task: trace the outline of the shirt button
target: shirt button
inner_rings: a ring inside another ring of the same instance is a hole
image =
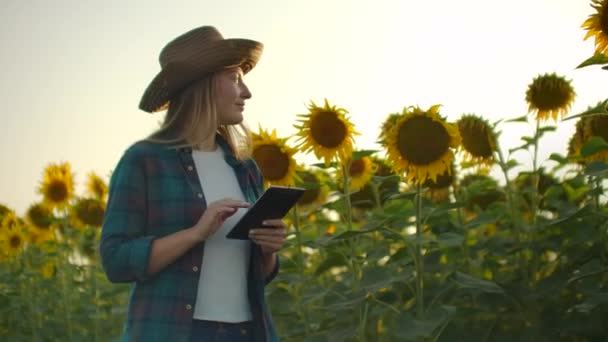
[[[195,273],[196,272],[198,271],[198,267],[197,266],[193,266],[192,269]]]
[[[191,310],[192,308],[193,307],[189,304],[187,304],[186,307],[187,310]]]
[[[203,194],[199,192],[198,194],[197,192],[197,196],[200,198],[203,198]]]
[[[188,165],[187,168],[188,171],[193,171],[193,166],[192,165]]]

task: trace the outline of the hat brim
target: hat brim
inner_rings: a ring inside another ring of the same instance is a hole
[[[139,108],[150,113],[161,111],[167,108],[172,97],[191,83],[211,73],[228,68],[241,66],[243,73],[247,73],[256,66],[263,52],[263,44],[254,40],[236,39],[226,39],[215,42],[210,46],[198,53],[193,60],[187,63],[176,63],[166,65],[153,79],[144,92],[139,104]]]

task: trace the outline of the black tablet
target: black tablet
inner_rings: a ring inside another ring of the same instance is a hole
[[[249,239],[249,229],[263,227],[262,221],[269,219],[280,219],[284,217],[304,193],[306,190],[302,188],[275,186],[270,186],[249,209],[226,236],[228,238],[245,240]]]

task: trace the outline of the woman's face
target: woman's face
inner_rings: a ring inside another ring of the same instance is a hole
[[[243,113],[246,99],[251,98],[251,93],[243,81],[243,73],[240,67],[236,67],[218,72],[215,77],[216,83],[215,101],[219,124],[224,125],[234,125],[243,122]]]

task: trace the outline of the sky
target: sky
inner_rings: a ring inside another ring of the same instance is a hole
[[[441,114],[455,121],[464,113],[474,113],[492,121],[522,116],[528,112],[525,97],[527,87],[537,75],[554,72],[571,80],[577,94],[570,113],[575,114],[608,97],[604,90],[608,73],[597,67],[574,68],[594,53],[593,40],[582,41],[586,32],[579,26],[593,12],[588,0],[433,0],[308,0],[304,1],[286,0],[158,1],[2,0],[0,7],[0,65],[3,69],[0,81],[1,118],[0,151],[0,202],[24,215],[29,205],[42,199],[37,190],[45,167],[50,163],[69,162],[75,172],[76,190],[81,195],[87,172],[96,172],[106,179],[127,147],[156,128],[163,114],[148,114],[137,108],[142,92],[159,70],[158,55],[163,46],[174,37],[195,27],[206,25],[216,26],[226,38],[247,38],[264,42],[265,48],[261,60],[245,80],[254,95],[246,105],[245,120],[254,131],[261,125],[286,137],[295,133],[296,114],[305,113],[308,102],[322,103],[324,99],[349,111],[349,117],[361,134],[355,142],[358,149],[375,149],[379,126],[388,115],[410,105],[427,108],[435,104],[442,104]],[[564,154],[575,120],[558,123],[558,130],[544,138],[540,147],[541,161],[554,152]],[[502,125],[501,145],[504,151],[519,144],[521,136],[532,132],[527,124]],[[516,157],[524,164],[529,163],[530,155],[522,154]],[[304,162],[315,162],[313,157],[298,155]]]

